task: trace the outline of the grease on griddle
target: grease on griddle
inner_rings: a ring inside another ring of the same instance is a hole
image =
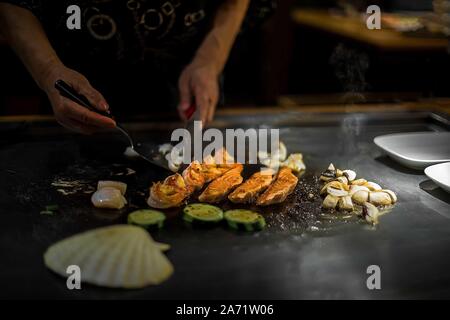
[[[299,232],[305,231],[309,227],[317,222],[322,212],[321,207],[321,200],[319,194],[319,184],[318,177],[305,174],[299,181],[293,193],[288,197],[284,203],[265,208],[262,211],[266,213],[266,219],[269,230],[288,232],[292,231]]]

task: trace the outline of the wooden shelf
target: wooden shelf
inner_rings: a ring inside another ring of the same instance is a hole
[[[356,17],[346,17],[335,14],[331,14],[328,10],[308,9],[303,8],[292,10],[291,15],[293,20],[296,24],[316,29],[370,45],[382,50],[391,51],[443,51],[448,49],[448,39],[440,38],[410,37],[391,29],[371,30],[367,29],[363,21]]]

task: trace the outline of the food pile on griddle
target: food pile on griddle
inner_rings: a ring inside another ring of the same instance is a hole
[[[168,177],[162,182],[155,183],[151,188],[148,203],[151,207],[162,209],[179,206],[196,191],[204,189],[198,197],[199,201],[205,203],[219,203],[227,198],[234,203],[255,203],[262,206],[283,202],[296,186],[298,179],[292,172],[291,168],[287,166],[282,166],[277,175],[272,168],[265,168],[255,173],[243,183],[243,178],[241,174],[244,168],[243,164],[237,163],[231,163],[229,154],[222,148],[215,157],[211,157],[202,163],[194,161],[183,171],[182,175],[176,173]]]
[[[242,229],[248,231],[261,230],[266,224],[264,219],[259,213],[245,209],[230,210],[223,213],[222,209],[212,205],[227,199],[236,204],[255,204],[259,206],[265,206],[283,202],[293,191],[298,182],[298,178],[293,172],[301,170],[305,167],[300,154],[289,157],[287,161],[280,163],[281,167],[277,173],[274,168],[266,167],[255,173],[245,182],[241,174],[244,168],[242,163],[233,163],[233,160],[226,150],[222,148],[213,156],[207,156],[202,163],[194,161],[180,174],[176,173],[152,185],[147,202],[149,206],[158,209],[165,209],[179,206],[195,198],[196,194],[200,193],[197,198],[198,203],[191,203],[183,209],[184,220],[190,223],[213,223],[221,221],[224,217],[230,227],[234,229]],[[282,160],[286,160],[286,150],[283,144],[285,154]],[[278,154],[276,159],[280,159]]]
[[[362,178],[357,179],[356,173],[352,170],[342,170],[338,169],[331,163],[327,170],[321,174],[320,179],[324,184],[321,188],[320,193],[324,198],[322,207],[327,210],[334,210],[352,212],[363,217],[368,222],[374,224],[378,224],[378,218],[383,212],[378,209],[385,209],[389,206],[397,203],[397,196],[393,191],[383,188],[376,183],[368,181]]]

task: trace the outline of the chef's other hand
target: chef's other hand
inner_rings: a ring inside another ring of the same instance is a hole
[[[100,111],[108,111],[109,107],[104,97],[98,91],[94,89],[86,78],[81,74],[58,63],[57,65],[51,66],[45,74],[43,74],[43,79],[39,83],[42,89],[46,92],[51,104],[57,121],[66,128],[85,134],[90,134],[101,129],[114,128],[116,125],[115,121],[90,110],[60,95],[54,86],[56,80],[61,79],[71,86],[79,93],[85,96],[94,107]]]
[[[200,111],[200,117],[204,127],[213,120],[215,109],[219,98],[218,73],[213,65],[206,62],[198,61],[195,60],[185,68],[181,74],[178,82],[180,97],[180,102],[178,108],[179,115],[183,120],[187,120],[184,113],[193,102],[196,106]]]

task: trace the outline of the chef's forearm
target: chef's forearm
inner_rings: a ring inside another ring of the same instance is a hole
[[[44,79],[54,65],[61,63],[57,55],[51,45],[38,19],[29,11],[14,5],[4,3],[0,3],[0,27],[3,31],[3,36],[22,61],[38,85],[44,89]]]
[[[215,16],[212,28],[205,38],[198,50],[197,50],[195,58],[201,61],[207,61],[213,64],[218,74],[222,72],[236,37],[240,29],[249,5],[250,0],[226,0],[219,8]]]

